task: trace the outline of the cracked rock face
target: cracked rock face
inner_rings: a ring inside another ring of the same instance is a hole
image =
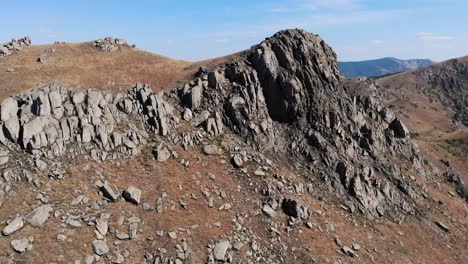
[[[250,143],[266,153],[281,154],[283,158],[299,161],[300,165],[310,170],[310,178],[314,180],[320,178],[325,186],[338,196],[345,196],[351,208],[356,208],[369,217],[378,217],[389,213],[397,215],[401,212],[416,214],[409,192],[414,193],[414,188],[396,165],[388,161],[388,156],[406,162],[412,160],[421,160],[417,146],[410,140],[407,128],[390,110],[385,108],[370,95],[355,95],[348,91],[340,80],[335,53],[320,37],[301,30],[285,30],[244,52],[242,56],[210,71],[188,83],[177,92],[182,104],[193,112],[192,126],[202,126],[211,134],[217,135],[218,122],[209,121],[221,119],[220,123],[242,136]]]

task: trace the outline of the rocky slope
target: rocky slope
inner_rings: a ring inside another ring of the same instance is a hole
[[[53,84],[23,92],[3,100],[0,106],[1,142],[0,214],[3,236],[0,241],[0,260],[5,262],[41,260],[46,263],[81,261],[85,263],[212,263],[223,262],[246,263],[277,263],[348,262],[355,258],[360,262],[402,261],[410,256],[414,261],[428,262],[425,255],[404,250],[402,239],[420,252],[429,250],[412,240],[413,235],[432,241],[438,250],[433,259],[447,259],[453,263],[465,261],[466,219],[460,218],[464,203],[455,193],[454,186],[441,182],[438,168],[422,155],[401,120],[373,96],[373,82],[359,81],[356,89],[340,78],[335,53],[320,37],[301,30],[285,30],[220,64],[209,64],[195,72],[183,85],[171,91],[155,93],[148,85],[138,84],[123,92],[116,93],[91,89],[85,91]],[[440,209],[442,199],[449,200],[448,209]],[[380,243],[375,247],[376,235]]]
[[[416,69],[428,66],[434,64],[434,62],[430,60],[426,59],[418,59],[402,60],[395,58],[388,57],[374,60],[359,61],[349,62],[338,62],[340,72],[343,76],[350,77],[375,77],[398,73]]]
[[[452,119],[455,127],[464,126],[468,126],[468,104],[467,100],[468,74],[468,57],[459,58],[447,61],[425,68],[415,71],[399,75],[386,77],[379,80],[378,83],[384,87],[387,93],[387,98],[398,98],[404,96],[408,96],[408,90],[417,92],[425,96],[432,103],[438,103],[443,106],[451,108],[453,112]],[[395,83],[399,83],[399,79],[404,81],[409,85],[396,86]],[[399,92],[399,97],[396,96]]]

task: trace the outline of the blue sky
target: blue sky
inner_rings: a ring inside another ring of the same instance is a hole
[[[83,42],[107,36],[121,37],[143,49],[175,58],[194,61],[225,55],[245,49],[284,28],[301,28],[320,35],[337,53],[340,61],[372,59],[389,56],[406,59],[411,58],[428,58],[438,61],[468,55],[468,0],[310,0],[277,0],[195,1],[94,1],[82,0],[78,1],[24,0],[22,1],[5,1],[2,6],[0,42],[5,42],[14,37],[30,35],[35,44],[51,43],[57,40],[69,42]]]

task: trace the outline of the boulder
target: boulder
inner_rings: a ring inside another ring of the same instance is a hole
[[[23,238],[11,241],[11,245],[16,252],[21,253],[26,252],[24,251],[29,251],[33,248],[32,241],[33,243],[33,238],[31,237],[29,238]]]
[[[50,204],[46,204],[40,206],[36,208],[25,217],[25,220],[30,224],[37,227],[41,226],[46,222],[50,215],[50,214],[53,210],[52,206]]]
[[[216,244],[213,250],[213,253],[215,260],[220,261],[225,261],[226,257],[227,250],[231,247],[231,245],[229,241],[223,241],[216,243]]]
[[[118,194],[116,194],[111,186],[110,186],[108,182],[105,182],[100,189],[104,196],[105,197],[112,201],[116,201],[118,197]]]
[[[21,229],[24,225],[23,217],[19,216],[20,217],[17,217],[13,220],[3,229],[2,234],[6,236],[7,236]]]
[[[397,118],[390,123],[389,127],[394,133],[395,137],[400,138],[404,138],[408,136],[409,135],[409,131],[403,123]]]
[[[109,248],[105,242],[101,240],[94,240],[92,243],[93,249],[95,253],[96,254],[100,256],[104,256],[105,255],[109,252]]]
[[[243,166],[243,159],[241,155],[237,154],[235,154],[232,159],[232,164],[237,168],[242,168]]]
[[[207,155],[214,155],[219,154],[220,150],[218,146],[214,145],[206,145],[204,146],[203,147],[203,153]]]
[[[10,97],[3,100],[0,106],[0,120],[3,121],[8,121],[11,117],[15,117],[17,116],[18,108],[18,103],[14,98]]]
[[[128,201],[130,202],[138,205],[140,202],[141,194],[141,190],[135,187],[131,186],[128,186],[123,193],[123,197]]]

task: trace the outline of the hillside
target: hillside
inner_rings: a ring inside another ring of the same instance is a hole
[[[468,55],[436,64],[420,69],[381,78],[377,80],[378,90],[386,105],[392,108],[417,136],[420,143],[425,145],[434,153],[438,153],[441,159],[453,160],[453,166],[458,168],[464,176],[465,181],[468,181],[468,150],[468,104],[467,100],[468,88]]]
[[[156,89],[162,89],[175,86],[175,82],[191,70],[189,62],[175,60],[134,48],[124,48],[117,52],[103,52],[94,48],[92,42],[84,43],[66,43],[25,47],[22,51],[13,54],[0,60],[0,97],[5,98],[35,86],[45,85],[55,81],[59,82],[66,86],[105,89],[118,89],[118,87],[127,87],[137,82],[142,82],[150,84]],[[41,56],[47,58],[42,62],[37,62]]]
[[[91,43],[61,44],[42,63],[35,60],[52,46],[29,46],[0,60],[0,67],[15,67],[1,76],[3,93],[0,107],[0,231],[0,263],[317,263],[467,263],[467,227],[466,189],[456,171],[441,163],[434,154],[416,143],[402,118],[378,100],[381,95],[372,80],[348,79],[340,76],[335,52],[317,35],[296,29],[281,31],[244,51],[218,59],[192,63],[177,61],[127,47],[110,52],[97,51]]]
[[[426,59],[418,59],[402,60],[395,58],[388,57],[374,60],[359,61],[349,62],[339,62],[339,66],[340,72],[343,76],[350,77],[374,77],[387,75],[412,70],[419,68],[428,66],[434,63],[433,61]]]

